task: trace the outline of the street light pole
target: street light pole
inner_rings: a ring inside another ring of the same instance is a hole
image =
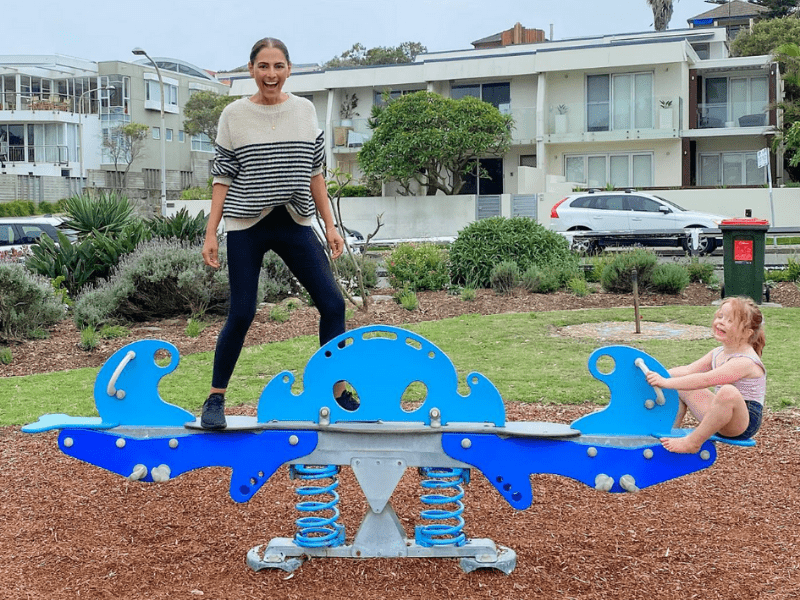
[[[144,56],[148,59],[155,69],[159,81],[160,91],[160,116],[161,126],[160,137],[161,159],[161,212],[162,216],[166,216],[166,146],[165,109],[165,89],[161,73],[159,68],[155,61],[140,47],[136,47],[131,51],[135,55]]]
[[[114,86],[105,86],[87,90],[80,94],[78,102],[79,122],[79,142],[80,146],[79,161],[79,191],[82,195],[84,187],[84,151],[83,128],[82,116],[83,114],[83,100],[85,95],[97,91],[105,91],[115,89]]]

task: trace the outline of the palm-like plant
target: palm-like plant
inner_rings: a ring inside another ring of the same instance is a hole
[[[656,31],[662,31],[666,30],[673,13],[673,0],[647,0],[647,3],[653,12],[654,18],[654,27]]]

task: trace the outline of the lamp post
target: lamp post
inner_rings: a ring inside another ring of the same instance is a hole
[[[165,91],[162,76],[159,68],[155,61],[140,47],[137,47],[132,50],[133,55],[143,56],[148,59],[155,69],[159,81],[160,91],[160,111],[161,127],[160,136],[161,158],[161,212],[162,216],[166,216],[166,151],[165,104]]]
[[[78,102],[79,122],[79,142],[80,146],[79,161],[79,190],[82,195],[84,186],[84,154],[83,131],[83,124],[82,120],[83,110],[83,100],[85,95],[97,91],[106,91],[116,88],[113,86],[105,86],[87,90],[80,94]]]

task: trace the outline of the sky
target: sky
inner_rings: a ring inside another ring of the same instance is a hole
[[[288,1],[196,0],[138,0],[117,3],[95,0],[68,3],[5,1],[0,55],[58,54],[95,61],[139,59],[130,52],[135,47],[141,47],[152,57],[176,58],[205,69],[223,72],[246,64],[252,44],[263,37],[276,37],[286,42],[293,64],[322,63],[360,43],[367,48],[397,46],[404,42],[419,42],[431,52],[470,49],[473,41],[510,29],[518,22],[530,29],[541,29],[554,40],[604,34],[652,31],[653,15],[645,0],[292,0]],[[669,29],[687,28],[687,19],[717,7],[704,0],[676,0]]]

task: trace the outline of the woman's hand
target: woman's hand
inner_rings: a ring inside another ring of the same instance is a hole
[[[202,251],[202,254],[205,264],[215,269],[219,268],[220,264],[218,258],[218,241],[216,235],[206,235]]]
[[[326,227],[326,239],[331,250],[333,259],[338,258],[343,253],[344,247],[344,241],[335,226]]]

